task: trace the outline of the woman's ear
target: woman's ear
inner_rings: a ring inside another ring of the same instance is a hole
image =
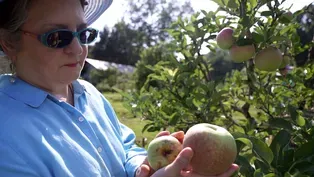
[[[14,44],[4,40],[0,40],[0,44],[2,49],[5,54],[9,56],[13,56],[16,55],[17,49],[15,45],[14,47]]]

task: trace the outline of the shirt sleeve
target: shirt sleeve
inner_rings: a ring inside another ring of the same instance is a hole
[[[124,148],[126,153],[126,157],[125,168],[128,175],[128,177],[134,177],[135,175],[136,170],[144,161],[147,155],[146,149],[138,147],[135,143],[136,137],[133,131],[125,125],[121,124],[122,135],[124,143]]]
[[[99,92],[95,87],[88,83],[84,84],[94,92],[92,93],[97,93],[100,95],[101,99],[101,103],[98,104],[101,105],[102,103],[108,116],[113,125],[117,132],[124,149],[125,155],[124,167],[126,171],[128,177],[135,177],[135,173],[137,169],[144,161],[147,155],[147,152],[145,148],[140,147],[135,144],[136,136],[133,130],[119,122],[118,118],[112,106],[108,100],[104,97],[104,95]]]
[[[11,148],[8,144],[2,141],[0,141],[0,176],[3,177],[29,177],[39,177],[34,170],[30,168],[28,164],[20,157],[18,153]]]
[[[136,136],[133,130],[121,123],[119,121],[117,117],[113,108],[107,99],[103,97],[106,106],[106,110],[109,117],[114,123],[119,130],[126,156],[126,159],[124,164],[126,172],[128,177],[134,177],[137,169],[144,161],[147,155],[147,152],[145,148],[140,147],[135,144],[136,138]]]

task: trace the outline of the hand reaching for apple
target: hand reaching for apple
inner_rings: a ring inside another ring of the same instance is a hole
[[[235,164],[232,164],[230,168],[225,172],[222,174],[214,176],[207,176],[201,175],[194,173],[192,167],[191,169],[190,163],[194,153],[192,149],[188,147],[186,147],[180,152],[174,161],[170,164],[156,171],[149,165],[147,158],[146,159],[143,163],[138,169],[136,173],[136,177],[190,177],[227,177],[231,176],[234,172],[238,170],[239,167]],[[176,132],[170,135],[170,133],[166,131],[164,131],[159,133],[156,137],[156,138],[162,136],[167,136],[169,135],[174,137],[179,140],[180,143],[182,143],[184,138],[184,132],[182,131]]]

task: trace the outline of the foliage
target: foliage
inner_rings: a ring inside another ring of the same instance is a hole
[[[178,16],[186,16],[192,14],[194,11],[189,1],[175,0],[140,0],[136,1],[132,0],[127,0],[128,4],[130,8],[128,12],[130,16],[130,20],[133,28],[138,30],[147,35],[144,44],[149,47],[155,45],[160,42],[169,40],[169,34],[164,29],[168,29]]]
[[[169,58],[173,58],[175,57],[172,51],[170,50],[169,50],[171,46],[167,44],[161,43],[161,44],[151,47],[142,51],[140,56],[141,58],[136,65],[135,78],[136,89],[139,90],[142,88],[146,81],[149,74],[153,73],[153,70],[149,69],[152,67],[162,60],[168,60]],[[158,87],[158,83],[154,81],[150,81],[150,83],[145,85],[149,85],[154,87]]]
[[[146,35],[137,30],[132,29],[129,24],[123,21],[116,23],[111,32],[106,28],[100,34],[100,41],[95,44],[95,46],[91,47],[90,56],[92,58],[105,61],[134,66],[139,59],[139,54],[143,47],[143,41]]]
[[[206,60],[210,60],[209,61],[211,64],[213,69],[210,73],[210,78],[213,80],[220,80],[225,78],[228,73],[232,72],[232,70],[240,70],[244,68],[245,67],[244,63],[236,63],[232,62],[228,53],[229,52],[219,49],[218,49],[214,52],[209,52],[206,56]]]
[[[141,132],[143,125],[144,127],[147,122],[148,124],[148,120],[140,120],[136,117],[125,107],[125,102],[123,101],[123,97],[118,93],[106,92],[103,94],[107,100],[111,103],[113,108],[117,114],[117,116],[119,119],[119,121],[128,127],[132,128],[132,129],[136,135],[136,144],[142,147],[146,147],[147,149],[147,143],[151,141],[157,135],[153,132]]]
[[[134,83],[133,74],[119,72],[117,69],[113,68],[108,68],[110,69],[104,70],[96,69],[91,71],[90,76],[90,82],[94,85],[95,85],[97,89],[101,92],[115,92],[114,88],[125,91],[131,91],[134,87]]]
[[[160,42],[169,40],[169,36],[165,29],[169,28],[172,22],[174,22],[177,15],[182,16],[193,13],[193,10],[191,6],[188,2],[182,3],[176,0],[167,1],[153,0],[147,0],[135,1],[127,0],[129,7],[130,7],[127,13],[129,18],[123,19],[114,26],[111,31],[105,27],[103,31],[100,35],[100,41],[90,48],[89,58],[92,58],[105,61],[135,66],[140,57],[142,50],[155,44]]]
[[[236,163],[240,165],[239,175],[250,177],[264,176],[271,177],[314,176],[314,115],[313,104],[314,90],[305,83],[314,76],[314,65],[310,62],[296,68],[287,74],[279,70],[275,72],[266,72],[257,70],[252,59],[244,63],[244,68],[230,72],[225,79],[218,79],[214,80],[209,76],[213,69],[211,61],[200,51],[206,46],[211,52],[216,53],[217,46],[214,40],[217,33],[226,26],[233,26],[238,45],[254,43],[257,52],[270,45],[278,47],[283,53],[294,57],[312,46],[314,42],[310,42],[305,45],[300,44],[300,37],[295,34],[300,26],[295,17],[304,11],[295,12],[292,20],[285,17],[283,13],[289,10],[282,7],[283,2],[264,0],[242,0],[238,1],[232,0],[214,0],[220,7],[216,12],[198,12],[189,19],[178,19],[168,31],[174,40],[167,48],[177,55],[183,56],[179,59],[174,57],[164,58],[154,66],[148,66],[152,71],[141,90],[132,94],[123,94],[128,100],[133,111],[145,119],[151,121],[142,129],[149,132],[170,129],[185,130],[197,123],[206,122],[222,126],[232,132],[237,142],[238,152]],[[158,82],[158,87],[151,85],[151,81]],[[263,12],[260,7],[267,7]],[[291,64],[297,63],[293,60]]]

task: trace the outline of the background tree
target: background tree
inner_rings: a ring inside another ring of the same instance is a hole
[[[127,16],[114,26],[111,31],[106,28],[103,31],[100,36],[100,41],[95,44],[95,46],[91,47],[90,57],[101,60],[122,64],[126,64],[135,66],[136,62],[140,59],[140,54],[143,49],[149,47],[165,40],[169,40],[169,36],[165,30],[175,21],[178,16],[186,16],[193,13],[193,10],[189,2],[182,3],[182,1],[174,0],[143,0],[135,1],[127,0],[129,5],[129,9],[127,12]]]
[[[145,38],[145,34],[137,30],[132,29],[131,26],[124,21],[121,21],[114,25],[114,26],[110,33],[108,28],[104,28],[103,32],[100,33],[100,41],[95,44],[95,46],[91,47],[90,56],[92,58],[105,61],[122,64],[129,65],[135,65],[139,58],[139,54],[143,47],[143,41]]]
[[[189,1],[169,0],[140,0],[134,1],[132,0],[128,0],[129,7],[128,13],[130,17],[131,24],[135,30],[136,29],[148,35],[145,41],[145,46],[151,46],[156,44],[159,42],[167,40],[171,36],[164,30],[169,28],[174,21],[179,17],[186,17],[194,12]]]

